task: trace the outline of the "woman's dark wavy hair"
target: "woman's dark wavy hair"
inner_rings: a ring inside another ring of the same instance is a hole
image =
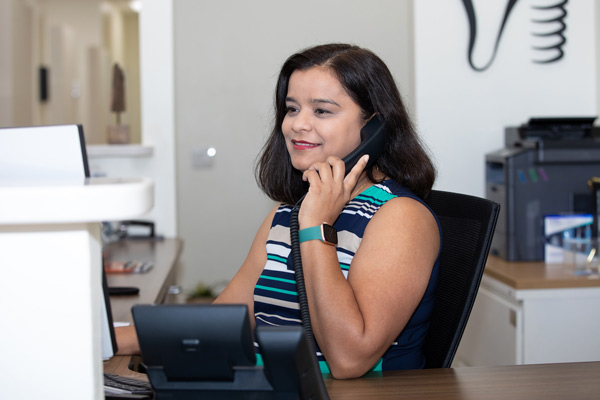
[[[306,70],[316,66],[329,68],[337,77],[348,94],[361,107],[363,120],[366,120],[376,112],[386,128],[386,147],[383,153],[366,172],[370,180],[376,182],[373,174],[375,166],[386,175],[400,183],[422,198],[427,197],[433,185],[436,173],[435,168],[423,146],[409,117],[396,84],[388,68],[380,58],[370,51],[353,45],[343,44],[327,44],[309,48],[289,57],[282,66],[277,83],[275,94],[275,118],[272,131],[259,156],[255,171],[258,184],[271,199],[288,204],[294,204],[307,192],[308,186],[302,179],[302,173],[293,167],[281,128],[286,112],[286,99],[290,77],[295,70]]]

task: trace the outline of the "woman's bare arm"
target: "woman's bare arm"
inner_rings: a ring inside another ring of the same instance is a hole
[[[351,264],[347,281],[342,274],[334,247],[315,240],[302,243],[301,248],[307,292],[312,324],[316,340],[327,360],[333,376],[337,378],[351,378],[361,376],[372,367],[401,332],[419,303],[428,284],[432,268],[439,251],[439,231],[434,217],[427,208],[415,200],[408,198],[397,198],[389,201],[378,211],[369,223],[360,246]]]
[[[275,206],[267,216],[261,225],[254,239],[249,252],[244,262],[236,274],[213,303],[246,304],[248,307],[252,330],[255,326],[254,311],[254,299],[253,297],[254,287],[262,271],[267,260],[266,243],[272,221],[278,206]]]

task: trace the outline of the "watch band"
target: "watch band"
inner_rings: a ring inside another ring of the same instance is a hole
[[[303,229],[298,232],[299,237],[299,241],[300,243],[311,240],[322,240],[321,225],[320,225],[312,227]]]
[[[327,224],[322,224],[320,225],[303,229],[299,231],[298,235],[300,243],[311,240],[320,240],[326,244],[337,245],[337,233],[336,229],[332,226]]]

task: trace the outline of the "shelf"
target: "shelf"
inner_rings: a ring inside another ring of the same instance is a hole
[[[152,157],[154,150],[153,146],[134,144],[107,144],[105,145],[87,145],[87,153],[89,158],[100,158],[123,157]]]

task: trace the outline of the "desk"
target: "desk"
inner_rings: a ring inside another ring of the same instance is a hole
[[[155,266],[146,273],[138,274],[107,274],[107,280],[108,286],[134,286],[140,289],[139,294],[134,296],[111,296],[111,307],[114,321],[125,322],[133,322],[131,314],[131,307],[135,304],[155,304],[165,303],[168,295],[169,288],[176,283],[177,267],[178,260],[182,250],[182,239],[165,238],[160,240],[147,239],[125,240],[112,243],[104,248],[104,256],[107,261],[127,261],[131,260],[152,262]]]
[[[575,274],[574,266],[568,266],[561,264],[547,264],[543,262],[512,262],[506,261],[496,256],[490,256],[486,265],[485,274],[510,287],[517,290],[539,289],[594,288],[600,288],[600,275],[579,276]]]
[[[576,276],[573,269],[561,264],[546,264],[542,262],[509,262],[494,256],[489,256],[477,298],[456,356],[455,362],[461,365],[476,366],[491,365],[534,364],[562,362],[600,361],[600,342],[598,338],[600,330],[600,279],[598,275]]]
[[[107,280],[108,286],[134,286],[140,289],[139,294],[134,296],[110,296],[111,308],[114,321],[125,322],[133,322],[131,307],[136,304],[166,303],[169,287],[175,283],[178,262],[183,246],[182,240],[177,238],[166,238],[161,240],[147,239],[125,240],[111,243],[104,248],[104,258],[108,261],[125,261],[132,260],[153,262],[154,267],[146,273],[138,274],[107,274]],[[127,368],[133,357],[127,356],[118,356],[104,362],[104,371],[146,380],[146,375],[137,373]],[[134,363],[139,357],[134,357]]]
[[[392,371],[381,373],[372,373],[360,379],[348,380],[335,380],[327,377],[325,382],[331,399],[388,399],[392,398],[409,399],[475,399],[479,400],[494,399],[560,399],[571,398],[578,399],[597,398],[600,391],[600,362],[582,363],[481,367],[403,371]],[[156,263],[154,275],[146,274],[138,276],[121,276],[109,275],[109,283],[121,285],[138,285],[140,289],[140,299],[135,298],[127,299],[111,298],[114,315],[120,315],[119,319],[125,319],[132,304],[141,301],[142,296],[152,302],[160,301],[160,294],[164,285],[163,279],[167,279],[181,249],[181,242],[174,239],[167,239],[161,242],[136,242],[128,241],[114,244],[110,247],[108,256],[115,260],[127,256],[144,261],[153,259]],[[130,363],[135,363],[140,358],[128,356],[117,356],[104,363],[104,371],[147,381],[147,376],[133,371],[129,367]],[[155,259],[145,258],[150,254],[154,254]]]
[[[360,379],[348,380],[336,380],[326,377],[325,382],[330,398],[343,400],[412,399],[426,400],[431,399],[510,400],[561,399],[597,399],[600,392],[600,361],[599,362],[578,363],[475,367],[402,371],[389,371],[381,373],[372,373]],[[145,375],[135,373],[126,368],[130,358],[125,356],[117,356],[105,371],[142,379],[146,379]]]

